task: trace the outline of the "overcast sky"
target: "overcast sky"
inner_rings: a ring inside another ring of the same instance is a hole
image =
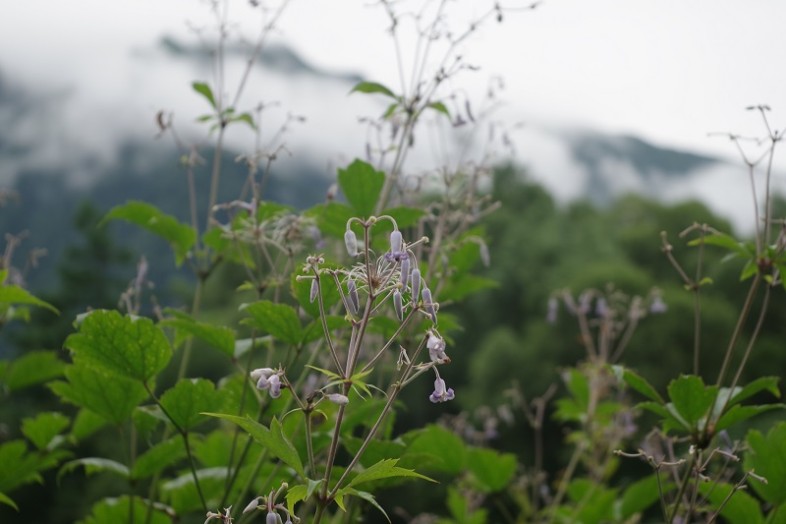
[[[742,109],[749,104],[766,103],[773,107],[772,123],[786,127],[786,69],[783,65],[783,33],[786,20],[786,1],[771,0],[545,0],[536,10],[511,13],[501,24],[487,23],[462,51],[468,62],[482,66],[481,72],[460,79],[470,93],[482,93],[490,76],[499,75],[506,81],[504,117],[538,126],[586,127],[612,133],[635,133],[657,144],[735,156],[727,141],[706,138],[709,131],[732,131],[744,134],[761,134],[760,121]],[[66,109],[88,123],[112,113],[148,123],[156,110],[183,98],[191,70],[169,78],[178,67],[138,59],[153,50],[162,35],[173,35],[187,42],[195,40],[187,25],[205,26],[209,21],[207,2],[200,0],[40,0],[33,2],[6,2],[0,10],[0,70],[9,80],[45,92],[63,92],[92,106],[89,112],[75,104]],[[279,23],[276,39],[287,43],[317,67],[360,74],[396,86],[397,80],[391,43],[384,31],[388,24],[382,10],[362,0],[293,0]],[[242,32],[253,36],[258,23],[245,0],[232,0],[230,15]],[[481,0],[465,0],[452,3],[451,20],[457,27],[492,3]],[[292,99],[290,110],[300,113],[319,112],[316,100],[308,103]],[[530,3],[508,0],[503,6],[525,6]],[[334,88],[335,97],[343,96],[345,85]],[[275,96],[298,95],[281,88]],[[358,113],[345,116],[353,124]]]

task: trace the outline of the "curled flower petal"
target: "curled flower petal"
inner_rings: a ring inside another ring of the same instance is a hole
[[[347,251],[350,256],[353,257],[357,256],[357,248],[358,244],[356,235],[351,229],[347,229],[344,236],[344,240]]]
[[[280,397],[281,391],[281,382],[278,374],[273,374],[268,380],[270,396],[273,398],[277,398]]]
[[[445,354],[446,344],[444,340],[430,331],[428,340],[427,341],[427,348],[429,351],[430,361],[438,363],[445,363],[450,362],[450,358]]]

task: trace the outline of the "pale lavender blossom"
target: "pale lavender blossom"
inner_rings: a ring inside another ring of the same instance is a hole
[[[601,297],[597,299],[595,311],[597,316],[601,317],[605,317],[609,314],[609,310],[607,302],[605,298]]]
[[[650,305],[649,310],[651,314],[660,314],[665,313],[668,309],[667,303],[665,303],[660,295],[655,295]]]
[[[242,513],[244,514],[255,510],[258,508],[260,500],[263,498],[261,497],[256,497],[245,507]]]
[[[390,251],[394,254],[402,252],[403,241],[401,232],[396,228],[390,235]]]
[[[421,276],[420,272],[418,268],[413,268],[411,275],[411,285],[412,295],[411,293],[413,303],[417,303],[419,297],[421,281]]]
[[[312,304],[317,297],[319,292],[319,285],[318,281],[315,277],[311,283],[309,299]]]
[[[251,378],[256,381],[256,387],[261,390],[268,390],[272,398],[278,398],[281,393],[281,382],[279,374],[280,372],[270,368],[259,368],[250,372]]]
[[[445,402],[451,400],[455,398],[454,390],[451,388],[446,388],[446,384],[442,378],[438,377],[434,383],[435,388],[431,395],[429,396],[429,400],[433,403],[440,403]]]
[[[280,519],[278,515],[275,511],[269,510],[266,517],[266,524],[278,524],[280,523]]]
[[[408,254],[401,260],[400,273],[400,279],[402,290],[406,290],[409,281],[410,275],[410,259]]]
[[[444,339],[435,334],[432,330],[428,332],[429,337],[426,345],[429,352],[430,360],[436,363],[446,363],[450,362],[450,358],[445,354],[446,344]]]
[[[426,312],[429,316],[434,324],[438,323],[437,322],[436,309],[433,301],[431,292],[429,288],[424,286],[422,293],[422,297],[424,305]]]

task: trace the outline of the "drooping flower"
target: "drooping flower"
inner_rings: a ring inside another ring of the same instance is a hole
[[[650,313],[655,314],[660,314],[665,313],[668,309],[667,303],[665,303],[660,295],[655,295],[650,305],[649,309]]]
[[[280,519],[278,515],[275,511],[269,510],[266,517],[266,524],[278,524],[280,523]]]
[[[429,337],[426,345],[429,352],[430,360],[436,363],[450,363],[450,358],[445,354],[446,345],[445,341],[433,331],[429,331],[428,334]]]
[[[446,385],[443,379],[438,376],[434,383],[435,388],[431,395],[429,396],[429,400],[433,403],[440,403],[445,402],[451,400],[455,398],[454,390],[451,388],[446,388]]]
[[[261,390],[268,390],[272,398],[278,398],[280,395],[282,386],[280,376],[279,376],[281,372],[270,368],[259,368],[250,372],[251,378],[256,381],[256,387]]]
[[[345,245],[348,253],[352,258],[358,255],[357,249],[358,243],[357,238],[355,234],[351,229],[347,229],[344,236]]]

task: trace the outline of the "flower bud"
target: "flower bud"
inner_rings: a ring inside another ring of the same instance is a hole
[[[351,229],[347,229],[344,236],[345,245],[349,256],[353,257],[357,256],[357,238],[355,234]]]
[[[347,284],[349,298],[348,301],[348,306],[350,311],[353,315],[357,315],[359,310],[359,297],[356,284],[354,280],[350,279]]]
[[[260,497],[256,497],[246,506],[242,513],[244,514],[256,510],[259,505],[259,503]]]
[[[319,286],[318,281],[316,278],[312,280],[311,285],[309,299],[312,304],[317,297],[319,292]]]
[[[401,232],[396,228],[390,235],[390,249],[391,253],[395,254],[401,252],[402,250],[403,241]]]
[[[422,293],[422,297],[424,305],[425,310],[435,325],[437,323],[436,310],[433,301],[430,289],[424,286]]]
[[[400,281],[402,286],[402,290],[406,290],[409,281],[410,273],[410,260],[408,255],[401,260],[400,275]]]
[[[327,394],[326,396],[328,400],[338,405],[347,405],[349,402],[349,398],[342,394],[337,393]]]
[[[279,524],[280,520],[276,512],[272,511],[268,511],[266,518],[266,524]]]
[[[395,289],[393,293],[393,303],[397,318],[402,322],[404,317],[403,312],[403,308],[402,297],[401,293],[399,289]]]
[[[412,270],[411,276],[411,280],[412,298],[413,303],[417,303],[419,296],[421,280],[421,275],[419,270],[420,269],[416,268]]]

